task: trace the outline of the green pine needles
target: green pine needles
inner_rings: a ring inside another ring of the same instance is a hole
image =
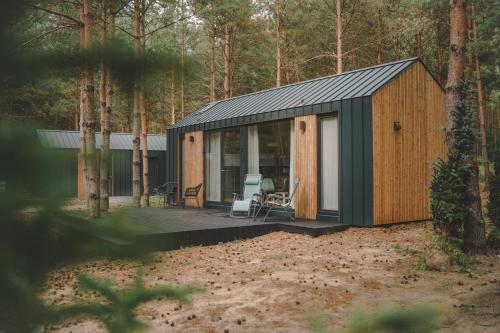
[[[161,296],[185,302],[189,295],[202,289],[193,286],[175,287],[170,286],[146,288],[139,273],[134,284],[128,288],[118,289],[110,281],[94,279],[84,275],[79,277],[78,288],[95,291],[103,297],[106,301],[90,303],[80,302],[60,308],[48,304],[40,295],[49,273],[62,266],[102,257],[111,258],[124,257],[145,258],[148,249],[134,244],[123,248],[102,241],[102,239],[114,239],[126,242],[134,236],[134,231],[125,228],[120,222],[119,216],[110,216],[94,222],[61,211],[62,200],[55,189],[64,188],[62,177],[50,177],[50,170],[59,170],[56,164],[64,160],[60,155],[41,149],[34,130],[13,124],[0,125],[0,153],[7,163],[0,163],[0,332],[32,332],[42,326],[54,323],[66,317],[82,314],[90,315],[103,322],[110,332],[133,332],[144,326],[134,315],[134,309],[140,304]]]
[[[102,322],[110,333],[128,333],[135,332],[146,327],[146,324],[138,320],[134,313],[135,309],[141,304],[159,298],[164,297],[182,302],[188,302],[188,296],[195,292],[203,291],[203,288],[192,286],[171,287],[159,286],[148,288],[144,287],[142,272],[138,271],[134,283],[128,287],[120,289],[115,286],[112,281],[105,279],[96,279],[86,275],[79,276],[77,285],[80,291],[94,291],[104,298],[105,302],[99,302],[87,303],[83,301],[76,304],[64,307],[57,310],[59,318],[69,317],[84,314],[93,317]]]
[[[463,238],[463,229],[465,221],[470,218],[471,213],[467,207],[467,180],[472,177],[474,170],[474,166],[471,162],[473,159],[473,148],[476,141],[475,122],[474,114],[472,110],[470,100],[466,100],[459,103],[451,115],[452,121],[455,125],[451,130],[451,134],[448,140],[450,144],[450,149],[448,155],[448,160],[439,159],[433,166],[434,175],[431,184],[431,210],[435,227],[441,234],[444,240],[447,241],[451,238]]]
[[[489,199],[487,208],[488,210],[488,215],[495,227],[489,235],[488,238],[488,243],[491,248],[500,249],[500,149],[495,151],[493,155],[494,169],[494,173],[490,175],[489,188]]]

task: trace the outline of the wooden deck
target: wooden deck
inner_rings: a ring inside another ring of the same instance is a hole
[[[343,230],[349,226],[336,223],[310,221],[306,222],[302,221],[293,222],[279,221],[263,222],[261,217],[256,221],[249,219],[238,219],[230,218],[227,211],[207,209],[181,209],[143,208],[141,209],[129,209],[125,211],[123,219],[126,224],[137,228],[135,242],[145,244],[155,250],[170,250],[188,246],[205,245],[211,245],[219,243],[251,238],[277,231],[283,231],[317,236]]]

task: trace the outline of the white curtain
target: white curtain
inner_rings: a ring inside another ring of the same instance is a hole
[[[208,134],[206,143],[205,148],[205,156],[206,178],[205,184],[206,188],[206,201],[221,201],[221,137],[220,132],[216,131]]]
[[[256,125],[248,127],[248,174],[259,174],[259,146],[258,129]]]
[[[290,167],[289,174],[289,195],[291,195],[294,187],[295,179],[295,121],[291,119],[290,128]],[[293,199],[291,205],[293,208],[295,199]]]
[[[321,144],[322,142],[321,152],[321,208],[329,210],[338,210],[339,203],[338,196],[339,181],[338,176],[339,157],[338,156],[339,149],[338,136],[338,122],[337,117],[332,117],[330,118],[326,118],[321,121]]]

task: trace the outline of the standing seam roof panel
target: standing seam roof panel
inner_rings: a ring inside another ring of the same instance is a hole
[[[383,78],[379,77],[371,81],[369,85],[367,85],[364,87],[359,87],[361,88],[354,92],[353,91],[353,95],[356,96],[359,94],[361,96],[365,94],[365,92],[369,91],[371,87],[375,86],[381,82],[386,82]],[[386,74],[391,75],[391,78],[394,73],[399,73],[401,69],[405,69],[406,67],[402,64],[399,66],[394,66],[394,68],[391,68],[390,72]]]
[[[343,96],[353,96],[352,92],[361,87],[368,85],[371,80],[378,78],[387,73],[393,68],[389,66],[378,69],[379,70],[375,71],[366,73],[362,78],[358,78],[357,83],[356,81],[357,84],[350,85],[345,91],[342,92]],[[342,99],[344,98],[339,98]]]
[[[271,112],[277,112],[298,107],[307,106],[366,96],[370,95],[401,72],[419,60],[415,58],[403,60],[356,70],[322,78],[315,79],[278,88],[274,88],[211,103],[204,106],[194,113],[174,124],[169,128],[176,128],[203,123],[217,123],[218,121]]]

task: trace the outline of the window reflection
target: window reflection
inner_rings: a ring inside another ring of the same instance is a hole
[[[257,124],[259,155],[259,171],[263,176],[263,190],[270,192],[288,192],[289,188],[290,162],[290,121],[280,121],[276,122]]]

